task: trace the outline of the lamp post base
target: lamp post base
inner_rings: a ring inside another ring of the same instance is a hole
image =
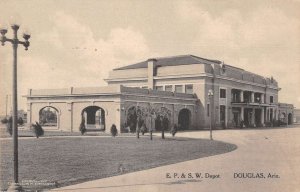
[[[19,192],[23,191],[22,187],[20,187],[22,186],[17,183],[11,183],[8,189],[6,190],[9,192]]]

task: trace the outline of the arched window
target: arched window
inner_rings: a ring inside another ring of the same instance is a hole
[[[39,112],[39,122],[42,126],[47,127],[57,127],[58,125],[58,110],[56,108],[49,106],[42,108]]]

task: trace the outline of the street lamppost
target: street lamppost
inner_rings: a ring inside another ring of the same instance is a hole
[[[20,25],[14,24],[10,27],[13,29],[13,37],[12,39],[6,38],[5,34],[7,33],[7,29],[0,29],[1,36],[0,40],[3,47],[5,44],[5,42],[9,42],[12,44],[13,48],[13,73],[12,94],[12,103],[13,107],[12,112],[12,118],[13,140],[13,150],[14,156],[13,160],[14,174],[14,181],[11,185],[9,189],[12,190],[16,191],[21,190],[21,186],[18,185],[18,134],[17,115],[18,111],[16,110],[18,109],[17,102],[17,49],[19,44],[25,45],[24,46],[27,51],[30,44],[29,40],[30,36],[31,35],[24,33],[22,37],[26,40],[21,42],[18,38],[17,33]]]
[[[213,140],[212,135],[212,113],[213,115],[211,108],[212,110],[212,101],[213,103],[212,99],[214,94],[212,89],[211,88],[208,92],[208,95],[210,103],[210,108],[209,106],[210,110],[210,140]]]

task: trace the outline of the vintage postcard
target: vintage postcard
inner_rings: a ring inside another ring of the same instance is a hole
[[[300,89],[300,0],[228,0],[224,1],[194,0],[55,0],[0,0],[0,70],[1,74],[0,107],[0,191],[138,191],[164,192],[185,191],[220,191],[233,192],[284,191],[295,192],[300,191]]]

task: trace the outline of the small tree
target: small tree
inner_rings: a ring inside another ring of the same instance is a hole
[[[137,119],[136,131],[136,135],[138,139],[139,137],[139,133],[141,132],[141,128],[143,124],[144,123],[142,119],[141,114],[140,114]]]
[[[117,133],[118,131],[115,124],[114,123],[111,127],[111,131],[110,129],[111,133],[111,134],[113,137],[117,136]]]
[[[172,134],[173,138],[177,132],[178,129],[177,124],[173,124],[175,125],[173,126],[170,132]]]
[[[23,119],[21,118],[23,117],[19,117],[17,121],[19,125],[23,125],[24,123]]]
[[[83,134],[87,131],[85,125],[85,120],[86,119],[82,118],[82,121],[81,121],[79,129],[81,133],[81,135],[85,135]]]
[[[37,122],[34,124],[32,124],[32,127],[34,132],[36,136],[36,138],[38,138],[43,135],[44,135],[44,131],[41,125]]]
[[[147,128],[145,124],[146,123],[143,123],[141,128],[141,132],[143,136],[147,131]]]
[[[12,135],[12,117],[9,117],[9,118],[6,125],[7,132],[8,132],[11,137]]]
[[[2,119],[1,118],[1,123],[4,124],[8,123],[8,119],[6,117]]]
[[[165,139],[164,132],[164,131],[168,129],[169,123],[169,121],[167,117],[165,116],[163,117],[162,118],[162,122],[161,120],[162,124],[162,139]]]
[[[244,128],[245,126],[245,124],[243,120],[241,120],[240,123],[240,128]]]

